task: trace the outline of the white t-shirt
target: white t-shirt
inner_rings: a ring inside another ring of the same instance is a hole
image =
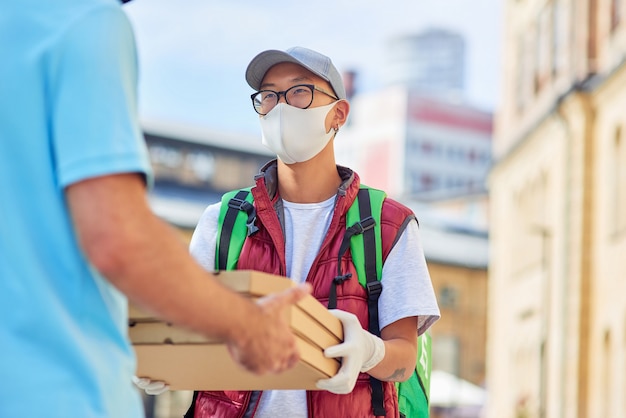
[[[379,323],[381,329],[402,318],[418,316],[418,333],[422,334],[439,318],[440,314],[421,245],[417,222],[411,221],[389,254],[383,266],[381,283],[384,287],[379,300]],[[305,280],[326,234],[333,214],[335,196],[323,202],[307,204],[294,203],[283,201],[286,245],[287,276],[300,283]],[[205,268],[211,271],[215,270],[215,251],[220,203],[207,207],[198,224],[191,240],[190,250],[195,259]],[[294,418],[307,418],[306,392],[297,390],[264,391],[255,418],[269,418],[279,416],[288,416]]]

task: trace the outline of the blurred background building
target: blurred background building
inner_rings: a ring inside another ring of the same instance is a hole
[[[626,303],[622,295],[626,293],[626,66],[626,3],[621,0],[592,1],[588,0],[506,1],[502,101],[495,121],[494,166],[489,178],[490,208],[489,318],[487,363],[489,399],[487,418],[551,417],[621,418],[626,416]]]
[[[350,123],[342,129],[335,142],[335,146],[338,162],[356,169],[364,182],[373,187],[382,188],[392,195],[427,202],[438,202],[463,196],[478,195],[486,196],[486,177],[491,164],[492,115],[488,112],[422,92],[407,86],[395,85],[373,92],[354,96],[351,102]]]
[[[256,137],[211,130],[202,127],[158,121],[143,122],[143,131],[155,177],[155,184],[149,196],[151,205],[156,214],[181,230],[186,240],[190,238],[194,228],[202,213],[209,204],[218,202],[226,191],[250,185],[254,176],[262,165],[274,156]]]
[[[465,39],[459,33],[441,28],[431,28],[416,34],[406,35],[392,39],[388,43],[387,55],[388,63],[385,68],[384,83],[388,85],[402,85],[443,98],[456,99],[463,96],[466,74],[465,55]]]
[[[492,114],[466,102],[464,94],[464,81],[466,77],[465,56],[465,43],[461,34],[435,27],[422,32],[393,39],[388,44],[385,87],[362,95],[352,89],[350,120],[335,144],[338,161],[356,169],[364,181],[373,187],[380,187],[395,196],[422,201],[439,201],[477,194],[486,196],[486,177],[491,164]],[[358,71],[351,71],[351,86],[354,78],[358,79]]]

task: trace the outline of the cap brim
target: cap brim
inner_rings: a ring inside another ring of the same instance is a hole
[[[264,77],[268,70],[276,64],[288,62],[297,64],[307,69],[327,81],[328,79],[301,62],[284,51],[276,50],[269,50],[262,52],[252,59],[247,68],[245,77],[249,85],[255,90],[260,90],[261,84]]]

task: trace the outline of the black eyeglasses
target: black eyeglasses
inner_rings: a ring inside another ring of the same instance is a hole
[[[265,115],[271,111],[278,103],[281,95],[284,96],[286,104],[303,109],[308,108],[313,102],[314,91],[318,91],[329,96],[336,100],[340,100],[336,96],[320,88],[310,84],[300,84],[291,87],[287,90],[278,92],[271,90],[261,90],[251,95],[253,106],[256,112],[261,115]]]

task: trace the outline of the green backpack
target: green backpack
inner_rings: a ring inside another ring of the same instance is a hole
[[[382,191],[361,185],[357,198],[348,211],[346,233],[340,249],[339,258],[350,248],[359,281],[367,290],[370,332],[380,336],[378,321],[378,298],[382,289],[380,281],[382,270],[382,249],[380,223],[383,201],[387,195]],[[253,205],[253,196],[249,188],[229,192],[223,195],[218,225],[216,248],[216,270],[235,270],[245,239],[256,232],[258,228],[254,224],[256,217],[256,211]],[[425,333],[418,337],[418,355],[416,367],[408,381],[396,383],[400,416],[408,418],[429,418],[429,399],[431,360],[431,339],[429,333]],[[370,376],[372,388],[372,407],[376,416],[385,416],[383,404],[382,383]],[[330,309],[336,306],[335,286],[331,286]],[[339,273],[337,279],[348,278]]]

